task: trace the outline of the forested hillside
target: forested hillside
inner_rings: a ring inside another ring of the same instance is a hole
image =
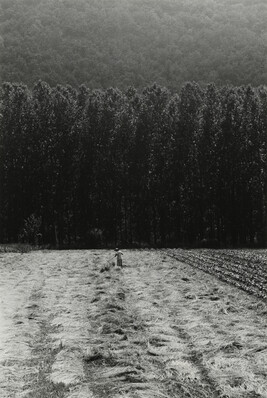
[[[218,245],[266,245],[267,239],[267,141],[267,91],[265,87],[254,88],[247,86],[234,88],[209,85],[204,89],[195,83],[186,83],[179,93],[173,94],[165,88],[157,85],[149,86],[139,93],[133,87],[123,92],[118,89],[96,90],[91,91],[82,85],[77,91],[70,86],[59,86],[52,88],[46,83],[39,81],[31,91],[26,86],[5,83],[1,92],[0,157],[0,241],[13,242],[19,239],[33,242],[38,238],[44,243],[91,246],[119,242],[125,245],[149,244],[162,246],[211,243]]]
[[[267,84],[267,0],[208,0],[202,1],[188,0],[0,0],[0,81],[23,82],[31,86],[40,78],[53,86],[57,84],[70,84],[76,87],[83,83],[90,88],[125,87],[132,85],[139,88],[155,82],[170,88],[179,88],[183,82],[193,80],[201,83],[214,82],[218,85],[231,83],[235,85],[248,84],[254,85]]]

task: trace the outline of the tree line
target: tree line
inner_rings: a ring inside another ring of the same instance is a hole
[[[68,85],[52,87],[40,80],[31,90],[24,84],[3,83],[0,96],[0,242],[28,241],[38,243],[72,247],[93,247],[119,244],[125,246],[184,246],[188,245],[225,246],[267,245],[267,170],[266,166],[267,114],[267,88],[246,86],[238,87],[209,85],[204,88],[193,82],[186,83],[178,93],[172,93],[167,88],[154,84],[138,92],[133,86],[123,91],[116,88],[101,90],[90,90],[83,85],[76,89]]]

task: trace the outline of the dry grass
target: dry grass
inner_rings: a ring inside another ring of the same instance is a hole
[[[123,256],[127,266],[121,270],[113,266],[101,272],[109,262],[112,252],[100,251],[31,252],[26,254],[6,253],[0,257],[0,287],[1,291],[0,314],[0,396],[4,398],[22,397],[29,398],[107,398],[175,398],[209,398],[227,396],[231,398],[267,397],[267,367],[266,304],[233,287],[173,259],[163,252],[154,250],[126,251]]]

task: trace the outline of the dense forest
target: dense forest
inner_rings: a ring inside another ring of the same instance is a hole
[[[148,86],[140,92],[132,87],[122,91],[116,88],[92,90],[83,85],[76,89],[69,85],[52,87],[40,80],[32,89],[20,84],[3,83],[0,95],[0,187],[0,242],[27,241],[60,246],[88,247],[118,243],[127,246],[145,244],[158,246],[175,245],[266,245],[267,239],[267,145],[267,88],[263,86],[217,87],[213,83],[204,88],[196,83],[186,83],[177,94],[157,84]]]
[[[0,84],[6,81],[24,83],[33,88],[34,83],[41,79],[53,86],[70,84],[77,89],[82,83],[92,89],[114,87],[122,89],[132,85],[139,89],[155,82],[174,91],[180,90],[184,81],[196,81],[203,87],[210,82],[214,82],[218,87],[229,84],[258,86],[267,83],[267,0],[111,0],[0,0]]]

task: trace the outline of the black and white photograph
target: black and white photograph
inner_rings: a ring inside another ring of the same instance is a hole
[[[267,398],[267,0],[0,0],[0,398]]]

